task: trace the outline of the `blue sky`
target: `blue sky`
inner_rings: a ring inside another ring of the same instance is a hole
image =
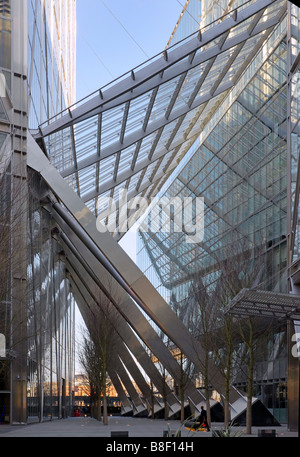
[[[162,51],[167,43],[183,8],[185,0],[77,0],[77,101],[91,93]]]

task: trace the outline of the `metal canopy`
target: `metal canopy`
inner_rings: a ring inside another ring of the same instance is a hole
[[[95,215],[101,212],[101,196],[113,197],[120,188],[126,188],[131,198],[151,188],[152,195],[156,194],[185,153],[188,144],[196,139],[211,115],[227,93],[236,83],[275,26],[281,22],[286,13],[286,2],[281,0],[258,0],[252,4],[248,2],[217,21],[165,51],[91,96],[41,125],[34,138],[42,143],[52,163],[88,206]]]
[[[287,294],[269,291],[265,291],[246,289],[242,289],[240,293],[231,301],[226,311],[228,313],[240,316],[249,316],[266,317],[282,319],[294,319],[296,320],[300,318],[300,295]]]

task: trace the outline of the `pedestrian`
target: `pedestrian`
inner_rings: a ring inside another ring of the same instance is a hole
[[[203,406],[201,406],[200,421],[201,426],[204,425],[204,427],[208,430],[206,431],[210,431],[210,430],[207,420],[207,415],[206,411]]]

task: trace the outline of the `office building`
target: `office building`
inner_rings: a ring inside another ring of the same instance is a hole
[[[194,319],[195,303],[199,314],[200,298],[204,300],[205,292],[222,286],[222,272],[226,276],[226,262],[231,254],[236,257],[227,268],[241,268],[240,274],[251,274],[251,265],[256,255],[260,256],[261,273],[257,287],[261,290],[288,293],[294,288],[289,269],[298,260],[297,185],[296,178],[298,165],[297,138],[297,74],[291,74],[287,66],[297,58],[298,28],[299,15],[297,6],[289,4],[290,14],[282,20],[282,24],[269,32],[267,38],[251,60],[245,53],[248,45],[237,46],[227,58],[232,66],[229,74],[225,75],[228,60],[213,61],[202,87],[206,84],[211,93],[218,88],[213,78],[214,71],[218,74],[217,83],[234,79],[235,85],[212,100],[216,101],[208,113],[204,104],[197,121],[200,132],[160,193],[160,197],[168,200],[204,197],[204,238],[199,244],[187,242],[185,233],[140,230],[138,237],[138,265],[164,297],[170,305],[181,312],[182,318],[187,322]],[[274,326],[270,330],[268,321],[264,323],[265,332],[269,331],[268,339],[264,343],[267,349],[256,356],[254,396],[258,397],[281,422],[288,422],[288,356],[290,335],[287,322],[275,319]],[[215,12],[220,7],[223,13],[238,6],[238,2],[202,2],[202,16],[199,22],[201,28],[216,19]],[[195,16],[188,13],[188,7],[192,12],[200,2],[192,0],[186,3],[183,16],[176,26],[172,39],[193,33]],[[247,370],[240,370],[235,373],[234,384],[243,391],[247,385]],[[239,58],[247,62],[247,69],[241,74],[237,69]],[[245,251],[243,260],[239,251]],[[296,332],[292,323],[292,333]],[[290,112],[293,118],[290,122]]]
[[[4,52],[3,72],[7,82],[5,95],[2,100],[1,198],[9,200],[3,223],[8,242],[4,241],[3,285],[6,292],[1,299],[6,326],[1,332],[6,341],[4,362],[8,381],[0,393],[11,408],[8,421],[25,423],[32,417],[65,417],[70,409],[74,348],[74,307],[76,302],[89,328],[89,315],[105,305],[116,341],[108,373],[122,404],[122,414],[146,415],[167,410],[169,418],[178,416],[182,404],[197,416],[208,399],[215,418],[225,399],[229,401],[230,420],[243,421],[246,412],[245,378],[237,373],[226,390],[226,374],[212,357],[208,362],[208,378],[213,397],[207,398],[193,377],[185,387],[183,400],[158,369],[158,360],[176,387],[181,384],[182,370],[175,353],[181,352],[193,366],[195,372],[202,375],[205,347],[179,311],[192,308],[191,286],[196,275],[207,286],[214,277],[219,280],[216,258],[228,266],[237,243],[244,243],[242,253],[260,253],[263,260],[259,274],[250,286],[239,290],[228,306],[228,313],[251,315],[255,311],[264,317],[280,318],[283,325],[269,344],[273,352],[272,358],[262,358],[257,386],[272,385],[271,391],[264,388],[253,393],[253,409],[260,408],[261,424],[286,419],[291,429],[298,424],[299,364],[297,357],[289,357],[289,336],[284,336],[288,324],[290,332],[298,315],[297,277],[298,201],[298,116],[299,12],[297,7],[282,0],[187,2],[170,40],[162,53],[75,104],[73,72],[74,58],[74,2],[24,2],[14,0],[3,3],[2,34],[8,39],[12,33],[12,59]],[[168,212],[150,213],[151,230],[140,230],[139,268],[118,244],[130,225],[140,218],[139,204],[148,206],[152,197],[204,201],[204,237],[191,233],[197,215],[192,205],[186,208],[183,230],[164,230]],[[267,399],[280,398],[280,411]],[[170,351],[165,340],[171,341],[175,351]],[[150,380],[157,394],[153,400]]]
[[[5,346],[1,360],[1,375],[0,398],[1,422],[22,423],[54,417],[62,417],[71,405],[74,368],[74,300],[70,295],[62,264],[55,260],[48,233],[51,229],[49,222],[39,203],[38,195],[33,192],[33,180],[26,166],[27,138],[28,129],[36,126],[75,101],[76,1],[63,1],[17,1],[3,0],[0,5],[1,23],[1,67],[2,83],[1,104],[1,151],[0,155],[1,205],[1,290],[0,294],[1,312],[0,332],[5,338]]]

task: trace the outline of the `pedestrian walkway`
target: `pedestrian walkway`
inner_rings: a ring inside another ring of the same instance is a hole
[[[181,431],[181,437],[198,438],[206,438],[211,437],[214,430],[222,429],[222,424],[218,423],[213,423],[210,432],[201,431],[195,432],[188,430],[177,421],[172,420],[168,421],[156,419],[113,416],[109,418],[109,422],[107,426],[100,422],[90,417],[72,417],[61,420],[55,420],[21,426],[0,425],[0,438],[33,437],[111,437],[111,432],[123,431],[128,432],[128,437],[138,437],[142,438],[151,437],[163,437],[165,431],[170,431],[174,432]],[[298,437],[298,433],[288,431],[286,426],[280,427],[270,427],[268,428],[276,430],[276,437]],[[245,427],[232,427],[232,436],[238,434],[243,437],[250,437],[245,432]],[[258,437],[258,429],[265,429],[269,427],[254,427],[251,437]]]

